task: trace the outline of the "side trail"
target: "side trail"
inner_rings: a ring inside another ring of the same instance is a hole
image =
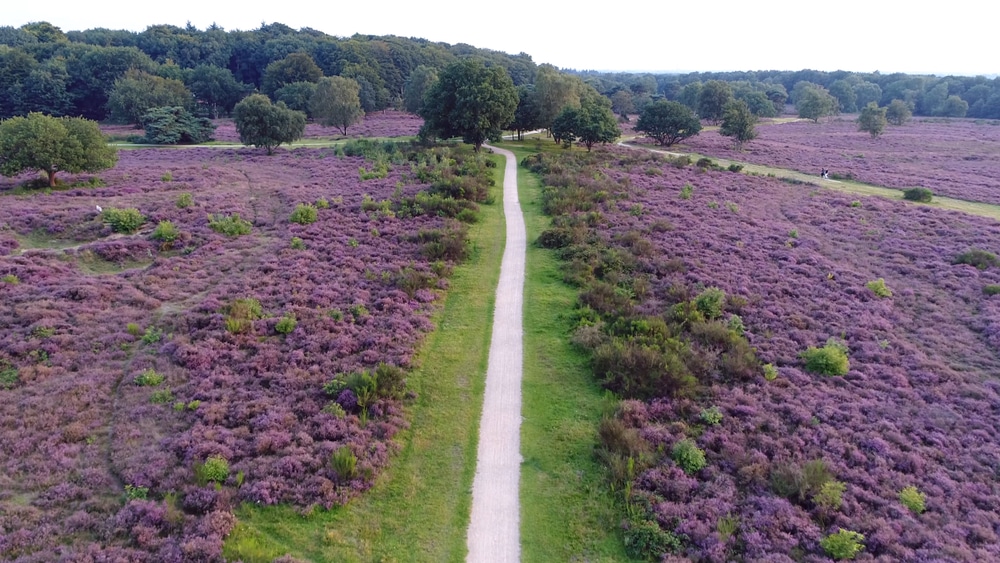
[[[467,563],[517,563],[520,557],[519,518],[519,481],[521,458],[519,447],[521,415],[521,388],[523,357],[523,296],[526,244],[525,225],[518,198],[516,157],[509,151],[488,147],[506,158],[503,188],[503,201],[506,224],[506,241],[497,291],[482,413],[480,423],[476,471],[473,484],[471,516],[467,539],[468,551]]]

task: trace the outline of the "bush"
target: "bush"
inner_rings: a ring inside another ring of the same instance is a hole
[[[829,556],[836,560],[848,560],[853,559],[859,553],[864,550],[864,536],[860,533],[844,529],[840,529],[836,534],[832,534],[824,538],[820,541],[820,545]]]
[[[303,240],[299,237],[292,237],[290,243],[290,247],[295,250],[305,250],[306,246]]]
[[[354,479],[357,475],[357,458],[348,446],[343,445],[331,454],[331,467],[341,481],[348,481]]]
[[[133,383],[139,386],[159,386],[164,380],[164,376],[156,372],[154,369],[150,368],[143,371],[133,379]]]
[[[163,404],[170,403],[174,401],[174,397],[170,389],[161,389],[153,392],[150,396],[150,402],[154,404]]]
[[[737,173],[743,170],[743,165],[741,165],[733,163],[728,166],[728,171],[736,173]]]
[[[681,539],[673,533],[662,529],[656,521],[645,519],[630,519],[624,531],[624,544],[627,555],[632,558],[642,560],[660,560],[665,553],[678,551],[683,547]]]
[[[716,405],[702,410],[699,415],[699,418],[706,423],[713,426],[720,424],[723,419],[723,415],[720,409]]]
[[[890,289],[886,287],[885,282],[883,278],[878,278],[877,280],[869,281],[865,286],[874,293],[877,297],[886,298],[892,297],[892,293]]]
[[[832,480],[823,484],[818,492],[813,496],[813,500],[817,506],[829,510],[836,510],[840,508],[842,503],[842,496],[846,489],[846,485],[838,481]]]
[[[13,274],[9,274],[0,278],[0,282],[11,285],[16,285],[20,283],[19,277]]]
[[[179,195],[176,204],[177,207],[182,209],[190,207],[193,205],[193,195],[188,192],[184,192]]]
[[[916,486],[909,486],[902,489],[899,493],[899,500],[907,509],[916,514],[920,514],[925,511],[925,495],[918,490]]]
[[[778,370],[774,365],[769,363],[763,366],[763,372],[765,380],[770,381],[774,381],[778,376]]]
[[[316,222],[318,218],[318,212],[316,207],[311,204],[299,203],[290,216],[290,221],[296,223],[304,225]]]
[[[983,270],[1000,265],[1000,262],[995,254],[984,250],[972,248],[956,257],[953,263],[971,265],[981,270]]]
[[[209,227],[215,231],[228,236],[237,236],[249,234],[252,229],[252,224],[248,221],[241,219],[238,213],[227,216],[208,214]]]
[[[319,198],[315,203],[315,207],[318,209],[326,209],[330,207],[329,201],[327,199],[323,198]]]
[[[11,389],[19,383],[19,372],[17,368],[11,365],[5,360],[0,360],[0,389]]]
[[[179,233],[175,225],[170,220],[165,220],[158,223],[151,236],[153,239],[168,243],[175,241],[179,237]]]
[[[681,188],[680,195],[681,199],[688,200],[692,197],[693,190],[693,186],[691,184],[687,184]]]
[[[249,329],[252,325],[252,321],[262,318],[263,314],[262,306],[258,300],[253,298],[238,298],[231,303],[227,308],[226,329],[232,333],[240,333]]]
[[[701,168],[711,168],[715,167],[715,163],[711,159],[706,157],[702,157],[695,163],[696,167]]]
[[[904,199],[912,201],[928,203],[932,201],[933,197],[933,192],[927,188],[919,187],[914,187],[903,191],[903,195]]]
[[[275,325],[275,330],[280,334],[289,334],[296,328],[297,324],[296,317],[292,314],[288,314],[281,318]]]
[[[129,234],[133,233],[138,230],[145,221],[145,218],[138,209],[134,208],[119,209],[117,208],[110,208],[102,212],[102,221],[110,226],[114,232]]]
[[[144,142],[152,144],[196,144],[210,140],[216,127],[209,119],[195,116],[182,107],[159,107],[150,110],[140,118],[140,122],[145,132]]]
[[[676,443],[673,448],[671,454],[672,458],[675,462],[685,473],[690,474],[696,473],[705,467],[707,463],[704,453],[691,439],[683,439]]]
[[[983,293],[988,296],[1000,294],[1000,285],[994,284],[989,284],[983,287]]]
[[[222,483],[228,478],[230,468],[228,461],[223,457],[218,455],[214,455],[207,458],[205,462],[200,464],[196,463],[194,469],[195,477],[199,484],[203,485],[211,482]]]
[[[718,318],[722,314],[726,298],[725,293],[720,289],[716,287],[709,287],[697,296],[694,301],[695,308],[706,318],[710,320]]]
[[[849,371],[848,349],[843,343],[831,338],[822,348],[810,347],[800,355],[805,362],[805,369],[810,372],[822,375],[835,376],[845,375]]]
[[[146,500],[148,495],[149,489],[148,487],[140,486],[134,486],[127,483],[124,487],[126,500]]]

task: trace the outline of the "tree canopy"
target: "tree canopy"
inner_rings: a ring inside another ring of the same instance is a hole
[[[359,95],[360,87],[356,81],[338,76],[320,78],[310,102],[310,106],[313,117],[317,119],[324,125],[336,127],[346,136],[348,127],[361,121],[365,114],[361,107]]]
[[[750,110],[746,103],[740,100],[734,100],[727,104],[723,113],[721,126],[719,131],[721,135],[733,138],[734,144],[737,148],[742,148],[743,144],[752,140],[757,137],[757,132],[755,128],[757,122],[757,118]]]
[[[888,122],[896,126],[900,126],[906,123],[912,117],[912,109],[910,105],[902,100],[895,99],[886,107],[886,117]]]
[[[433,85],[425,97],[425,102],[420,114],[426,120],[421,133],[442,138],[461,136],[466,143],[473,144],[477,152],[485,141],[499,138],[504,127],[513,122],[518,102],[518,92],[510,77],[502,67],[486,67],[480,59],[470,58],[453,63],[442,70],[438,82]]]
[[[284,143],[290,143],[300,138],[304,132],[306,117],[304,113],[290,109],[282,102],[272,104],[269,98],[262,94],[252,94],[234,106],[233,114],[235,125],[242,144],[265,148],[270,156],[276,147]]]
[[[115,81],[114,86],[109,94],[108,107],[112,120],[122,123],[138,124],[142,116],[152,108],[177,106],[193,110],[194,98],[181,80],[167,79],[137,70],[129,70],[125,76]]]
[[[887,125],[887,121],[886,116],[887,108],[879,108],[875,102],[869,102],[861,111],[858,120],[858,125],[859,131],[868,132],[874,140],[878,138],[884,131]]]
[[[722,118],[726,104],[733,100],[733,96],[732,89],[728,83],[717,80],[710,80],[703,85],[698,96],[698,114],[703,118],[713,122],[717,122]]]
[[[0,173],[6,176],[14,176],[29,170],[38,170],[46,173],[50,187],[56,186],[56,174],[61,171],[72,173],[96,172],[113,167],[118,161],[117,149],[107,144],[96,122],[76,117],[64,117],[58,118],[38,113],[31,113],[26,116],[18,116],[0,122]]]
[[[817,123],[823,117],[836,114],[839,110],[839,101],[825,89],[816,85],[811,85],[803,88],[796,99],[796,105],[799,117],[810,119]]]
[[[153,144],[196,144],[210,140],[216,127],[208,118],[196,117],[184,108],[180,107],[159,107],[151,110],[142,116],[140,122],[145,132],[145,142]]]
[[[684,139],[700,133],[701,123],[688,107],[678,102],[663,100],[659,100],[646,106],[640,114],[635,129],[654,139],[662,146],[670,146]]]
[[[595,92],[591,95],[585,96],[580,107],[566,106],[554,120],[551,129],[553,136],[557,142],[561,142],[568,147],[573,141],[578,140],[583,143],[590,152],[594,144],[601,144],[614,142],[620,136],[621,132],[614,114],[611,109],[611,101]]]

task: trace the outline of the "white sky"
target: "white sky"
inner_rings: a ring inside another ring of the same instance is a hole
[[[424,38],[434,42],[461,43],[515,54],[524,51],[537,63],[549,63],[562,68],[629,71],[794,70],[804,69],[953,74],[1000,74],[1000,3],[990,0],[953,0],[945,3],[889,2],[882,0],[797,1],[707,0],[680,2],[668,0],[627,0],[622,2],[523,0],[491,3],[453,0],[320,0],[312,3],[250,0],[173,0],[162,2],[127,0],[5,0],[0,15],[0,25],[20,26],[32,21],[47,21],[66,31],[99,27],[140,31],[153,24],[194,25],[202,30],[214,22],[229,31],[257,29],[262,22],[279,22],[296,29],[308,27],[336,36],[350,36],[356,33]]]

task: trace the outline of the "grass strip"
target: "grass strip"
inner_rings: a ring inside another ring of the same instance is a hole
[[[497,157],[495,203],[482,206],[482,220],[469,229],[472,259],[455,269],[443,307],[433,318],[437,330],[429,334],[417,357],[417,368],[408,377],[408,388],[418,396],[407,408],[411,426],[397,437],[403,448],[370,490],[346,506],[304,514],[289,506],[258,507],[245,505],[237,509],[238,524],[225,543],[224,554],[228,560],[242,559],[245,563],[269,562],[285,554],[314,562],[397,561],[461,562],[466,557],[466,534],[471,503],[471,486],[475,468],[478,428],[490,340],[495,295],[505,238],[501,193],[504,160]]]

